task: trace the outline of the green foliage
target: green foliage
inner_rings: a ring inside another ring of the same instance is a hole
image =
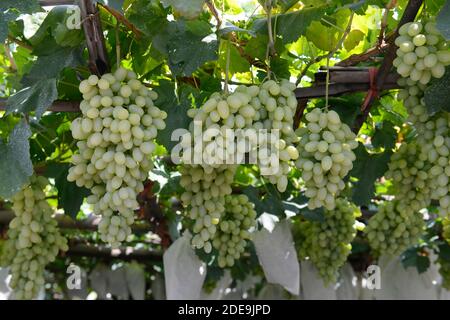
[[[212,35],[211,27],[208,22],[200,21],[171,21],[155,38],[155,47],[168,57],[168,64],[175,76],[189,76],[207,61],[217,60],[218,41]]]
[[[53,79],[42,80],[31,86],[25,88],[10,97],[7,102],[7,108],[8,112],[17,112],[28,113],[32,111],[36,111],[36,116],[40,117],[52,103],[57,98],[58,94],[56,86],[56,79],[52,78]]]
[[[188,19],[192,19],[195,18],[201,13],[205,0],[161,0],[162,4],[166,6],[172,6],[176,14],[177,14]]]
[[[190,108],[191,104],[190,98],[194,98],[191,96],[196,93],[196,90],[188,86],[182,86],[179,91],[180,99],[178,100],[174,84],[168,81],[161,81],[159,87],[154,90],[158,93],[158,100],[155,101],[155,105],[159,107],[161,110],[165,111],[170,115],[166,120],[166,128],[164,129],[158,134],[157,141],[161,144],[170,152],[174,146],[179,142],[177,141],[172,141],[172,134],[175,129],[187,129],[191,120],[186,113],[189,108]]]
[[[53,163],[49,163],[46,168],[45,175],[49,178],[53,178],[55,182],[55,186],[57,190],[58,208],[62,208],[64,211],[64,213],[69,215],[75,219],[77,215],[80,210],[80,207],[83,202],[84,198],[90,194],[89,190],[85,188],[81,188],[77,186],[74,182],[67,181],[67,176],[70,165],[68,164]]]
[[[30,147],[28,138],[29,139],[31,135],[31,131],[27,122],[23,120],[15,126],[9,137],[9,141],[7,142],[0,139],[0,197],[4,198],[8,198],[18,192],[32,174],[33,170],[29,152]]]
[[[325,12],[326,8],[324,5],[324,7],[310,8],[306,8],[293,12],[278,15],[272,18],[272,25],[276,24],[277,35],[281,36],[283,45],[297,41],[300,36],[305,35],[308,27],[312,22],[321,18]],[[258,33],[267,33],[267,19],[259,19],[254,22],[253,29]]]
[[[442,34],[446,39],[446,40],[450,40],[450,1],[448,0],[447,0],[438,15],[436,21],[437,27]]]
[[[356,159],[353,170],[349,174],[349,176],[359,179],[354,184],[352,195],[352,201],[358,205],[368,205],[375,191],[375,181],[382,176],[388,168],[388,163],[392,154],[389,150],[378,154],[370,154],[364,146],[361,143],[355,151]]]
[[[37,0],[25,0],[21,1],[9,0],[3,0],[0,4],[0,42],[3,43],[8,35],[8,23],[13,21],[21,14],[32,13],[40,10],[39,4]]]
[[[344,41],[344,48],[348,51],[352,50],[354,48],[363,40],[365,35],[361,30],[357,29],[352,29]]]
[[[450,67],[447,67],[445,73],[443,77],[439,79],[433,79],[425,91],[425,104],[430,115],[442,110],[450,112],[450,106],[448,102],[450,98]]]

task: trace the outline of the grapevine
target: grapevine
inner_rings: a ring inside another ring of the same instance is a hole
[[[2,266],[10,266],[12,277],[9,284],[14,291],[16,299],[31,299],[36,297],[39,291],[44,285],[44,270],[47,264],[54,261],[59,252],[68,250],[67,240],[60,233],[56,221],[52,218],[53,211],[45,199],[44,189],[49,183],[47,179],[41,176],[38,177],[32,176],[29,184],[25,186],[17,193],[12,198],[13,204],[12,208],[15,214],[15,218],[10,222],[8,234],[8,239],[5,243],[0,261]]]
[[[378,211],[369,221],[364,231],[367,236],[371,248],[379,255],[397,256],[411,246],[416,244],[423,232],[425,224],[422,216],[420,212],[414,211],[397,201],[383,203],[379,206]]]
[[[342,198],[336,199],[336,206],[334,210],[324,210],[324,221],[306,221],[298,223],[295,233],[297,231],[301,240],[299,248],[299,255],[302,259],[309,258],[316,267],[321,277],[326,284],[334,283],[337,279],[339,270],[344,264],[351,251],[351,243],[356,235],[358,225],[356,218],[361,216],[360,210],[353,204]]]
[[[73,166],[69,171],[67,179],[91,190],[92,194],[87,201],[94,205],[94,211],[102,216],[99,228],[102,240],[116,247],[131,234],[130,226],[134,221],[134,212],[139,206],[136,198],[138,194],[144,190],[144,183],[152,166],[150,157],[155,147],[153,140],[157,135],[157,131],[165,128],[166,113],[155,107],[153,101],[157,99],[157,94],[147,88],[136,78],[136,74],[123,68],[119,68],[112,74],[106,74],[99,78],[95,75],[91,75],[88,79],[81,82],[79,88],[84,100],[80,104],[82,116],[74,120],[71,127],[73,137],[78,140],[77,145],[80,151],[72,157]]]
[[[301,138],[298,146],[299,154],[299,158],[296,162],[296,166],[302,170],[302,178],[305,182],[306,189],[305,194],[309,199],[308,206],[311,209],[319,208],[323,206],[329,210],[334,210],[336,203],[335,199],[338,195],[345,187],[344,178],[353,167],[353,161],[357,158],[352,150],[358,146],[355,135],[347,125],[341,122],[339,115],[334,111],[322,111],[317,108],[305,115],[306,122],[295,133]]]

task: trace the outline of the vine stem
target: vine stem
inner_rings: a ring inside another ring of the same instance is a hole
[[[267,70],[267,79],[271,79],[270,71],[270,67],[271,61],[270,60],[271,56],[275,54],[274,41],[272,26],[272,14],[271,16],[272,11],[271,0],[266,0],[264,5],[263,7],[266,12],[267,16],[267,20],[268,36],[269,40],[267,46],[266,52]]]
[[[13,72],[17,72],[17,66],[15,62],[14,58],[11,52],[9,44],[9,41],[7,41],[4,45],[5,53],[9,61],[10,65],[10,70]]]
[[[116,17],[116,23],[115,34],[116,46],[115,44],[116,50],[116,66],[118,70],[120,66],[121,54],[120,42],[119,35],[120,22]]]
[[[230,58],[230,40],[228,40],[226,46],[226,58],[225,77],[225,82],[224,89],[225,93],[229,93],[229,76]]]
[[[326,66],[327,68],[326,79],[325,96],[325,107],[327,111],[328,111],[329,104],[328,106],[329,99],[329,84],[330,80],[329,63],[330,58],[328,56],[326,62]]]

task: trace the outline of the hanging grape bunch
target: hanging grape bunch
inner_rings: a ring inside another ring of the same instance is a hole
[[[54,261],[60,251],[68,251],[67,240],[60,234],[56,220],[52,217],[53,211],[45,198],[44,188],[49,184],[48,180],[41,176],[31,176],[29,184],[24,187],[12,197],[13,204],[12,208],[15,215],[14,219],[10,223],[8,233],[8,240],[5,242],[2,254],[0,258],[1,265],[10,267],[11,277],[9,285],[14,291],[15,299],[32,299],[36,297],[39,291],[44,285],[44,270],[47,264]]]
[[[428,173],[432,166],[428,161],[426,157],[420,156],[421,152],[421,145],[416,143],[403,143],[400,147],[392,156],[388,165],[388,170],[385,174],[386,179],[392,179],[395,192],[396,199],[404,204],[408,211],[412,211],[416,212],[426,207],[430,204],[431,188],[429,182],[429,175]]]
[[[379,207],[378,211],[369,221],[364,231],[366,233],[369,244],[376,254],[380,255],[395,256],[399,255],[411,246],[417,243],[424,230],[425,224],[421,213],[416,211],[412,211],[400,202],[396,201],[382,203]]]
[[[196,144],[204,141],[203,158],[208,164],[213,163],[223,164],[225,160],[229,163],[236,163],[235,159],[242,159],[245,153],[252,151],[258,152],[258,163],[268,167],[272,157],[277,157],[280,161],[279,170],[266,175],[272,183],[276,185],[280,192],[284,192],[287,185],[287,175],[290,170],[289,162],[298,158],[298,152],[292,144],[298,140],[293,131],[293,119],[297,105],[297,101],[294,93],[295,85],[286,80],[276,83],[272,79],[259,86],[238,86],[234,93],[228,94],[215,93],[204,104],[200,109],[189,109],[188,114],[194,121],[191,126],[191,132],[195,121],[202,122],[203,130],[216,129],[218,134],[205,135],[193,138]],[[267,129],[270,133],[274,130],[279,130],[278,140],[275,134],[271,135],[267,147],[259,147],[258,142],[262,144],[266,141],[257,141],[258,130]],[[235,143],[235,137],[240,137],[245,131],[251,138]],[[234,136],[228,136],[224,133],[226,128],[234,130]],[[189,158],[194,150],[187,153]],[[187,143],[191,143],[191,139]]]
[[[293,144],[297,139],[292,129],[294,115],[297,103],[294,93],[295,86],[285,79],[278,83],[270,80],[259,86],[238,86],[233,93],[215,93],[198,109],[193,108],[188,111],[188,115],[193,119],[190,126],[191,136],[184,136],[180,142],[184,149],[181,159],[183,163],[179,169],[182,175],[180,185],[186,189],[181,198],[186,210],[186,214],[195,221],[193,229],[194,236],[192,240],[193,248],[203,248],[208,254],[212,249],[212,241],[225,210],[225,196],[230,195],[232,190],[231,186],[238,163],[244,160],[247,153],[254,152],[257,156],[257,164],[269,167],[274,156],[279,163],[278,170],[271,171],[266,176],[281,192],[285,191],[287,184],[287,175],[290,170],[290,161],[297,159],[298,153]],[[267,142],[266,146],[261,147],[258,132],[263,129],[268,130],[268,134],[262,142]],[[200,135],[196,135],[194,125],[199,123],[203,126]],[[194,163],[194,156],[201,156],[200,163]],[[273,134],[272,129],[279,130],[279,135]],[[227,129],[233,130],[231,135],[227,134]]]
[[[302,259],[309,258],[318,270],[319,274],[326,284],[334,283],[337,279],[339,269],[344,265],[347,258],[351,251],[351,243],[356,236],[357,228],[357,223],[356,218],[362,216],[358,207],[344,199],[338,198],[336,201],[336,206],[334,210],[324,210],[324,221],[306,221],[298,223],[294,230],[298,235],[301,240],[299,248],[299,255]]]
[[[298,146],[299,158],[296,162],[296,166],[302,171],[302,179],[304,180],[306,189],[305,194],[309,199],[308,206],[311,209],[324,207],[332,211],[335,207],[335,198],[345,187],[343,179],[353,167],[353,161],[357,158],[352,150],[358,147],[358,142],[355,140],[356,136],[346,124],[342,123],[338,114],[334,111],[322,111],[317,107],[305,115],[306,122],[296,132],[300,139]]]
[[[240,194],[242,195],[229,195],[225,197],[225,213],[218,227],[219,230],[216,233],[212,241],[213,247],[219,251],[218,260],[219,267],[223,268],[227,266],[232,267],[237,259],[239,259],[241,255],[245,250],[247,241],[251,236],[250,229],[256,225],[256,212],[254,209],[254,204],[250,202],[246,195]]]
[[[73,137],[78,140],[77,145],[79,152],[72,157],[73,167],[70,168],[67,180],[75,181],[78,186],[89,188],[93,194],[88,199],[88,203],[94,204],[94,212],[102,216],[99,228],[102,240],[116,247],[131,234],[131,225],[134,221],[134,210],[138,208],[136,197],[144,188],[143,183],[147,178],[148,172],[152,167],[151,155],[155,147],[153,140],[157,135],[157,131],[165,128],[165,119],[168,115],[156,107],[153,102],[157,98],[157,94],[144,86],[140,81],[136,79],[136,74],[123,68],[118,68],[114,74],[106,74],[99,78],[93,75],[81,82],[79,88],[84,97],[80,105],[82,116],[74,120],[71,127]]]
[[[396,68],[398,73],[403,77],[425,85],[433,78],[441,78],[445,72],[445,66],[450,65],[450,52],[448,49],[448,44],[437,29],[435,22],[431,21],[423,23],[419,22],[413,22],[407,23],[399,28],[399,34],[394,43],[399,47],[397,51],[397,56],[393,63]]]
[[[223,165],[215,168],[210,166],[188,165],[182,165],[180,168],[181,177],[180,184],[186,191],[180,196],[183,203],[187,208],[187,214],[189,218],[195,221],[193,229],[194,236],[192,240],[192,246],[199,249],[203,248],[206,253],[210,253],[212,249],[212,245],[211,241],[216,233],[217,226],[225,210],[225,196],[230,195],[232,191],[231,186],[234,176],[235,170],[235,166],[231,166]]]

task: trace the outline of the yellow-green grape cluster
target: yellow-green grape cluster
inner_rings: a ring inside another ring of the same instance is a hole
[[[186,190],[181,196],[182,203],[187,209],[187,215],[195,222],[192,230],[194,234],[192,241],[192,246],[199,249],[203,248],[206,253],[210,253],[212,249],[212,240],[217,230],[217,226],[225,210],[225,200],[226,196],[232,193],[231,184],[234,178],[236,166],[224,165],[215,168],[210,166],[190,165],[180,165],[180,171],[181,175],[180,185]]]
[[[153,165],[150,158],[155,146],[153,140],[157,135],[157,131],[165,128],[165,119],[168,115],[156,107],[153,102],[157,98],[157,94],[144,86],[140,81],[136,79],[136,74],[123,68],[119,68],[112,74],[108,73],[99,78],[93,75],[80,83],[79,89],[83,96],[83,100],[80,105],[82,116],[74,120],[71,127],[73,137],[78,140],[77,145],[80,152],[72,156],[73,167],[70,168],[67,179],[91,190],[92,194],[88,199],[88,203],[94,204],[94,212],[103,215],[99,226],[102,240],[116,247],[132,232],[130,226],[134,221],[134,210],[138,208],[136,197],[144,188],[143,183]]]
[[[296,166],[302,170],[302,177],[305,183],[306,188],[305,195],[309,198],[308,207],[312,209],[324,207],[330,210],[334,210],[336,197],[345,186],[343,179],[353,167],[353,162],[356,158],[353,149],[357,148],[358,144],[356,140],[356,136],[346,124],[342,123],[338,114],[334,111],[323,111],[316,107],[305,115],[306,122],[296,132],[300,139],[298,146],[299,158],[296,162]]]
[[[254,209],[254,204],[250,202],[247,196],[242,194],[240,195],[229,195],[225,197],[225,213],[218,226],[218,229],[212,241],[213,247],[218,250],[218,264],[220,268],[232,267],[244,251],[248,240],[251,236],[250,230],[256,225],[256,212]]]
[[[442,235],[445,240],[450,244],[450,216],[449,218],[448,216],[444,218],[442,222],[443,227],[443,231]]]
[[[398,79],[398,84],[404,88],[399,91],[397,98],[402,101],[407,110],[409,115],[408,119],[414,126],[420,135],[424,130],[424,124],[428,121],[430,117],[426,108],[425,103],[423,99],[424,93],[426,86],[420,83],[415,83],[409,79],[403,78]]]
[[[417,136],[417,144],[421,146],[421,152],[418,158],[429,163],[430,169],[427,171],[428,179],[427,183],[431,190],[430,198],[439,201],[439,211],[442,216],[450,215],[450,185],[449,181],[450,177],[450,114],[447,112],[442,112],[435,115],[428,121],[424,125],[425,131]]]
[[[396,199],[408,207],[408,211],[416,212],[428,206],[430,203],[431,188],[428,182],[429,178],[429,171],[431,167],[427,159],[419,156],[421,152],[420,147],[417,143],[403,143],[400,147],[392,156],[388,165],[388,170],[385,174],[386,179],[392,179],[395,190]]]
[[[209,129],[217,129],[216,133],[194,136],[194,145],[184,155],[183,161],[186,163],[195,153],[195,145],[204,144],[203,160],[209,164],[238,163],[243,163],[235,160],[245,159],[245,154],[256,150],[258,164],[268,167],[274,156],[280,161],[278,169],[266,174],[272,184],[276,184],[279,191],[285,192],[287,184],[287,175],[290,170],[289,162],[298,158],[298,152],[292,144],[298,140],[293,131],[293,122],[297,101],[294,93],[295,85],[286,80],[276,83],[272,79],[259,86],[238,86],[234,92],[230,94],[215,93],[198,109],[190,109],[187,114],[194,120],[191,125],[191,132],[194,132],[194,122],[202,123],[204,133]],[[250,137],[246,140],[235,140],[245,132]],[[235,135],[230,137],[225,135],[225,129],[232,129]],[[262,138],[260,133],[263,129],[268,130],[268,136]],[[187,146],[192,144],[192,140],[186,139]],[[276,137],[274,130],[279,130],[279,138]],[[217,159],[216,163],[212,158]]]
[[[32,176],[29,184],[12,197],[13,204],[12,208],[15,214],[14,218],[10,223],[8,233],[8,240],[5,242],[1,259],[2,265],[9,266],[11,271],[11,275],[10,286],[14,291],[16,299],[34,299],[44,284],[44,270],[47,264],[54,261],[59,252],[68,250],[67,239],[60,234],[56,220],[52,217],[53,211],[47,202],[45,198],[44,188],[48,185],[48,180],[42,176],[38,177]]]
[[[301,240],[299,250],[299,255],[301,259],[309,258],[318,270],[319,274],[326,284],[333,283],[337,280],[339,269],[344,265],[351,250],[351,243],[355,237],[357,232],[357,223],[356,218],[362,215],[358,207],[344,199],[338,198],[336,201],[336,206],[334,210],[324,210],[324,221],[307,221],[299,223],[295,233],[300,235]]]
[[[444,288],[448,290],[450,290],[450,260],[445,260],[441,258],[436,261],[439,263],[439,272],[442,278],[441,286]]]
[[[393,63],[396,68],[398,73],[403,77],[425,85],[430,81],[432,77],[437,78],[441,78],[445,72],[445,66],[450,65],[450,52],[448,49],[448,45],[436,27],[435,22],[425,22],[424,26],[421,22],[413,22],[407,23],[400,27],[399,34],[394,43],[398,46],[397,52],[397,56]]]
[[[378,211],[374,216],[370,218],[365,230],[369,244],[376,254],[381,255],[394,256],[398,256],[407,249],[417,243],[423,232],[425,225],[422,214],[419,212],[411,210],[400,202],[396,201],[389,201],[380,205]]]

